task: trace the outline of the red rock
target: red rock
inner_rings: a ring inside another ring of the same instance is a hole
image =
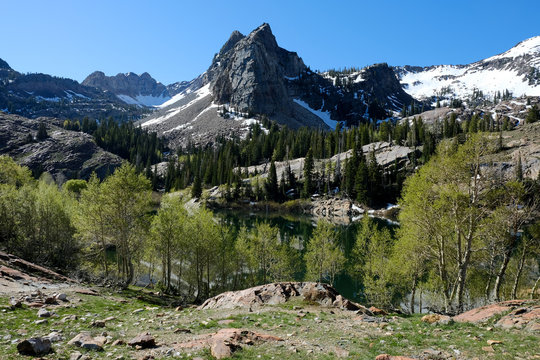
[[[476,308],[453,317],[453,320],[457,322],[466,322],[477,323],[484,322],[495,316],[512,310],[515,306],[520,306],[527,301],[524,300],[516,300],[510,301],[502,302]]]
[[[391,356],[387,354],[381,354],[376,357],[375,360],[414,360],[413,358],[402,356]]]
[[[385,316],[389,314],[385,311],[381,309],[379,309],[373,306],[372,306],[368,309],[375,315],[381,315]]]

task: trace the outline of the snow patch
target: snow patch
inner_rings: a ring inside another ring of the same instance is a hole
[[[196,97],[188,103],[177,108],[169,109],[165,115],[152,119],[141,124],[142,127],[144,127],[161,123],[168,119],[173,117],[178,114],[185,109],[191,106],[201,99],[211,94],[210,89],[210,84],[208,84],[203,87],[196,91],[195,90]],[[174,96],[172,99],[167,102],[174,100]],[[163,103],[160,107],[164,107]]]
[[[307,103],[299,99],[293,99],[294,102],[306,109],[324,121],[330,128],[335,129],[338,123],[338,121],[332,120],[331,117],[330,112],[326,111],[322,111],[323,106],[321,109],[317,110],[312,109]]]

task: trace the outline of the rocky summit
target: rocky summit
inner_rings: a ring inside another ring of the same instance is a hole
[[[312,71],[297,54],[280,47],[268,24],[263,24],[246,36],[235,30],[213,59],[207,71],[189,84],[178,94],[160,106],[160,110],[141,121],[142,126],[166,136],[173,145],[181,145],[190,140],[196,143],[206,143],[220,135],[243,135],[248,126],[265,116],[280,124],[295,128],[305,126],[329,129],[341,122],[351,125],[374,118],[385,118],[414,100],[404,92],[391,67],[385,64],[374,65],[357,72],[354,80],[343,82],[331,73],[320,73]]]
[[[32,118],[43,116],[62,118],[76,118],[81,119],[86,116],[93,118],[103,118],[111,116],[120,119],[136,119],[147,113],[147,109],[128,104],[117,97],[113,93],[82,84],[72,79],[58,77],[40,73],[23,74],[11,68],[6,61],[0,59],[0,111],[16,114]]]
[[[154,106],[159,105],[170,99],[170,93],[166,86],[158,82],[154,79],[146,72],[140,75],[130,72],[125,74],[120,73],[115,76],[106,76],[102,71],[96,71],[88,76],[82,83],[82,85],[97,88],[102,90],[109,91],[117,96],[121,100],[129,104],[144,106]]]

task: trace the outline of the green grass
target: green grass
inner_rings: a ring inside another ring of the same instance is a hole
[[[89,352],[67,345],[69,340],[82,331],[90,331],[94,336],[106,332],[112,341],[120,338],[127,341],[140,332],[149,331],[163,347],[153,350],[156,359],[189,359],[196,356],[211,358],[209,350],[183,351],[178,356],[162,354],[161,350],[171,348],[173,344],[191,340],[197,335],[215,332],[222,328],[244,328],[260,333],[278,336],[286,341],[264,343],[253,346],[246,346],[234,355],[234,359],[335,359],[340,351],[347,350],[351,359],[373,359],[381,353],[418,357],[427,349],[435,350],[462,359],[530,359],[540,355],[540,334],[516,330],[505,330],[494,327],[490,324],[478,325],[454,323],[447,325],[432,325],[421,322],[421,315],[407,316],[387,316],[388,323],[377,324],[360,321],[354,313],[330,309],[299,301],[256,309],[252,313],[245,310],[199,310],[188,308],[178,312],[169,304],[175,299],[159,297],[137,288],[131,288],[119,293],[106,293],[101,296],[67,294],[71,301],[67,306],[51,306],[56,315],[46,324],[36,325],[37,309],[25,307],[14,310],[1,309],[0,348],[1,359],[32,359],[17,354],[16,344],[11,344],[12,340],[46,335],[55,330],[62,333],[64,340],[53,345],[56,353],[43,357],[47,359],[69,359],[70,354],[76,351],[87,354],[93,359],[138,358],[144,353],[125,346],[104,345],[104,352]],[[91,322],[113,316],[117,319],[106,323],[105,329],[92,327]],[[481,348],[488,346],[487,340],[501,340],[503,344],[493,346],[494,352],[489,354]],[[190,329],[191,333],[173,333],[176,328]],[[79,319],[62,322],[63,317],[77,315]],[[8,304],[8,298],[0,298],[0,306]],[[234,320],[230,323],[220,323],[221,320]],[[137,314],[132,312],[138,309],[145,309]]]

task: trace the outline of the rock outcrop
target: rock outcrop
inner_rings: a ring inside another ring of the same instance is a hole
[[[265,305],[275,305],[284,303],[294,298],[304,300],[310,302],[317,303],[323,306],[339,308],[347,310],[358,311],[366,314],[373,315],[368,309],[359,304],[350,301],[342,297],[332,286],[323,283],[307,282],[282,282],[263,285],[239,291],[232,291],[226,292],[206,300],[198,309],[217,309],[252,308],[261,307]]]
[[[540,302],[531,300],[512,300],[489,305],[473,309],[453,317],[453,320],[457,322],[482,323],[488,322],[495,317],[501,317],[495,324],[495,326],[506,328],[515,328],[533,331],[540,331]]]
[[[171,96],[167,87],[154,79],[146,72],[140,75],[131,72],[127,73],[120,73],[114,76],[106,76],[102,71],[95,71],[86,78],[82,83],[83,85],[99,89],[103,91],[109,91],[128,104],[133,104],[145,106],[154,106],[159,105],[168,100]]]
[[[14,115],[10,115],[0,112],[0,155],[6,154],[15,159],[20,165],[27,166],[36,173],[49,172],[58,183],[62,183],[71,178],[89,178],[92,172],[96,172],[98,176],[102,178],[107,174],[113,172],[115,168],[120,166],[122,162],[121,158],[98,147],[90,135],[80,132],[65,130],[60,127],[58,119],[46,118],[30,119]],[[49,137],[42,140],[29,140],[29,136],[34,138],[41,122],[46,125]]]
[[[221,359],[231,357],[234,352],[246,345],[251,345],[260,344],[264,342],[274,342],[283,341],[283,339],[275,336],[262,334],[247,330],[231,328],[229,329],[222,329],[215,333],[207,334],[200,336],[196,339],[188,342],[182,343],[177,345],[176,348],[181,349],[198,349],[209,348],[213,357],[217,359]]]

